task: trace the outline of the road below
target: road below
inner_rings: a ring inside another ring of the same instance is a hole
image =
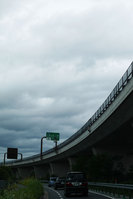
[[[45,183],[44,187],[46,194],[45,199],[69,199],[67,198],[69,197],[65,197],[64,194],[64,190],[62,189],[54,190],[54,188],[48,187]],[[72,194],[69,198],[74,199],[88,199],[86,198],[93,199],[113,199],[112,197],[106,196],[101,195],[90,192],[89,191],[88,196],[78,196],[80,195],[76,196],[72,196]]]

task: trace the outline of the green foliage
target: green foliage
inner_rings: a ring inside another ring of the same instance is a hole
[[[82,171],[86,173],[89,181],[108,181],[112,180],[113,168],[113,161],[111,157],[105,154],[101,154],[103,155],[93,155],[90,157],[89,158],[85,156],[79,157],[76,162],[74,166],[73,164],[73,170],[80,171]]]
[[[9,167],[3,166],[1,166],[0,169],[0,180],[4,180],[11,181],[14,177],[12,171]]]
[[[39,197],[39,196],[43,194],[43,187],[41,183],[36,179],[25,179],[27,180],[23,180],[22,183],[24,185],[27,187],[27,191],[29,192],[33,192],[31,193],[34,194],[35,199]]]
[[[81,156],[83,157],[80,157],[77,159],[75,164],[73,165],[72,170],[75,171],[82,171],[86,173],[87,173],[88,169],[88,163],[89,161],[87,157],[85,156]]]
[[[89,159],[88,166],[88,174],[90,179],[94,181],[108,181],[112,180],[113,167],[113,163],[112,158],[104,154],[100,155],[97,155],[93,156]]]
[[[115,165],[115,167],[113,171],[113,175],[117,182],[117,183],[124,182],[127,177],[127,175],[124,168],[123,163],[121,161],[117,161]]]
[[[4,190],[3,194],[2,195],[1,197],[0,195],[0,199],[39,199],[43,194],[43,187],[42,185],[38,180],[34,179],[27,179],[22,181],[22,186],[18,185],[13,187],[8,187],[8,189]]]

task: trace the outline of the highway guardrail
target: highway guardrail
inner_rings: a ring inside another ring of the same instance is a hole
[[[89,190],[102,193],[105,194],[118,198],[126,199],[124,198],[132,199],[133,197],[133,185],[131,184],[120,184],[114,183],[116,184],[110,183],[98,183],[88,182]]]

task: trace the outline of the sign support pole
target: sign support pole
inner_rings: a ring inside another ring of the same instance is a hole
[[[55,142],[55,149],[57,149],[57,140],[53,141]]]
[[[4,153],[4,166],[6,162],[5,163],[6,155],[9,153],[5,152],[7,153]],[[16,153],[21,155],[21,162],[23,158],[23,154],[21,153]],[[13,159],[13,158],[12,157],[12,159]]]
[[[40,156],[41,161],[42,160],[43,146],[43,139],[46,138],[47,140],[51,140],[55,142],[55,150],[57,153],[57,141],[59,140],[60,134],[59,133],[51,132],[46,132],[46,136],[42,137],[41,139],[41,143]]]
[[[4,153],[4,166],[5,164],[5,160],[7,153]]]
[[[22,153],[17,153],[21,155],[21,162],[23,158],[23,157]]]
[[[45,136],[41,138],[41,146],[40,157],[42,161],[42,157],[43,147],[43,139],[47,137]]]

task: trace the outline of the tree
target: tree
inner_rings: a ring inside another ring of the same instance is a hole
[[[76,162],[73,166],[73,170],[78,171],[82,171],[86,173],[89,181],[104,181],[108,182],[112,181],[113,169],[113,158],[106,154],[101,154],[99,155],[91,155],[91,157],[83,156],[78,158]]]
[[[112,179],[113,165],[113,161],[111,157],[105,154],[102,154],[98,155],[94,155],[89,159],[88,164],[88,175],[91,181],[111,181]]]

